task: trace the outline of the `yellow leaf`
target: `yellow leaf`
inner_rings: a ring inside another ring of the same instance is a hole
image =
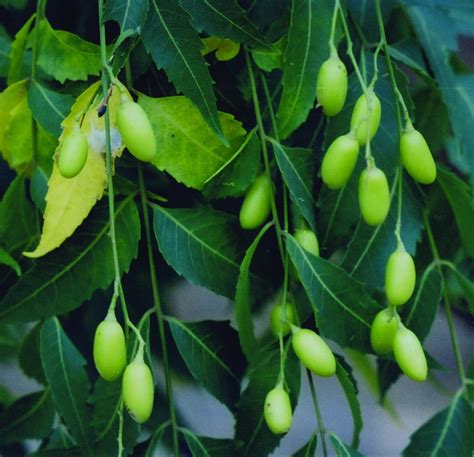
[[[16,170],[20,170],[30,163],[34,159],[33,138],[33,119],[32,114],[27,101],[26,96],[22,101],[13,108],[10,113],[10,120],[6,136],[7,149],[9,158],[8,161],[10,166]]]
[[[73,131],[77,122],[85,111],[81,126],[82,130],[88,138],[89,147],[87,161],[81,172],[73,178],[65,178],[61,175],[55,161],[51,176],[48,183],[43,229],[39,244],[33,252],[24,252],[25,256],[35,258],[43,256],[61,245],[76,229],[88,215],[93,206],[102,196],[107,184],[106,168],[104,154],[104,118],[98,118],[97,109],[100,103],[99,83],[95,83],[79,96],[70,113],[62,124],[63,128],[56,154],[60,152],[63,139]],[[114,154],[116,156],[122,152],[123,146],[115,126],[116,113],[120,102],[120,91],[115,87],[112,95],[109,99],[108,107],[111,119],[112,136],[116,142]]]

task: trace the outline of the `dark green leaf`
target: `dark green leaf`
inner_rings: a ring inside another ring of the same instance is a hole
[[[28,94],[28,102],[34,118],[45,130],[58,138],[62,132],[61,123],[69,113],[71,107],[74,102],[74,98],[67,94],[62,94],[49,89],[35,81],[31,85]]]
[[[363,454],[354,449],[350,446],[340,440],[340,438],[333,433],[330,433],[330,439],[331,443],[338,457],[363,457]]]
[[[244,249],[239,240],[240,236],[235,226],[235,219],[227,214],[204,207],[193,209],[170,209],[154,206],[154,229],[159,248],[168,264],[172,266],[178,274],[182,274],[191,283],[201,285],[229,298],[234,297],[240,263]]]
[[[267,456],[278,444],[282,435],[275,435],[268,429],[263,416],[265,398],[268,392],[275,387],[279,372],[280,353],[277,349],[267,348],[260,351],[250,366],[248,373],[249,383],[240,398],[236,420],[236,438],[244,443],[244,449],[239,453],[242,457]],[[294,411],[299,394],[301,366],[293,351],[287,347],[287,356],[285,364],[285,379]]]
[[[469,186],[455,175],[442,167],[438,167],[438,181],[444,192],[451,206],[464,248],[469,256],[474,256],[474,232],[473,228],[474,214],[474,201],[470,192]]]
[[[17,262],[6,250],[1,247],[0,248],[0,264],[6,265],[7,266],[14,270],[17,275],[17,276],[21,276],[21,268],[19,264]]]
[[[396,182],[392,182],[392,199],[390,211],[385,222],[374,228],[367,225],[361,218],[346,252],[342,266],[350,275],[370,288],[382,288],[385,280],[385,268],[389,257],[397,245],[394,233],[398,213],[397,200],[393,195],[397,187]],[[401,236],[407,251],[414,256],[417,243],[420,238],[423,225],[422,220],[422,209],[419,196],[407,177],[404,181],[403,194]]]
[[[351,445],[356,448],[358,447],[360,439],[360,434],[362,430],[363,426],[362,414],[358,397],[358,390],[357,383],[352,373],[352,369],[341,356],[337,356],[337,367],[336,374],[346,397],[352,416],[354,425],[353,436]]]
[[[373,314],[377,310],[377,306],[360,283],[351,278],[345,271],[324,259],[315,256],[309,253],[300,246],[291,235],[287,235],[287,245],[289,254],[298,271],[303,285],[310,299],[314,309],[318,328],[324,336],[334,340],[343,347],[347,346],[362,352],[370,352],[369,333]]]
[[[115,276],[109,234],[109,219],[107,205],[99,205],[91,213],[87,220],[69,240],[61,247],[45,257],[34,262],[31,268],[23,274],[19,280],[8,292],[0,303],[0,321],[9,322],[29,322],[40,318],[64,313],[76,308],[89,298],[96,289],[109,287]],[[132,198],[128,198],[117,204],[115,212],[116,234],[121,272],[127,271],[132,260],[137,254],[140,226],[137,210]]]
[[[411,39],[405,39],[405,40],[391,44],[389,48],[390,56],[406,65],[421,75],[427,78],[431,78],[427,71],[421,50],[416,41]]]
[[[313,181],[315,173],[315,157],[314,152],[310,149],[285,147],[275,141],[272,141],[273,148],[277,162],[279,168],[286,185],[289,190],[291,199],[299,208],[304,217],[311,227],[313,231],[316,231],[314,209],[316,205],[313,195]]]
[[[104,16],[104,21],[114,20],[119,24],[122,37],[128,36],[139,33],[145,21],[149,7],[148,0],[107,0],[105,5]]]
[[[216,108],[216,99],[213,91],[211,78],[204,59],[201,54],[202,43],[197,34],[190,24],[188,14],[184,11],[176,0],[150,0],[150,9],[142,33],[142,39],[145,47],[159,69],[163,68],[177,90],[192,100],[215,133],[226,143]]]
[[[0,78],[6,78],[8,72],[10,60],[11,38],[6,34],[0,33]]]
[[[375,42],[379,40],[379,28],[377,23],[376,10],[373,3],[359,0],[348,0],[346,4],[350,12],[351,19],[358,23],[358,25],[362,30],[367,40]],[[381,4],[382,17],[385,23],[390,16],[391,9],[396,5],[397,0],[384,0]]]
[[[41,331],[41,356],[44,369],[51,391],[55,406],[85,456],[93,456],[93,436],[87,404],[90,389],[90,385],[85,368],[86,362],[82,355],[72,343],[64,332],[58,319],[54,317],[45,322]]]
[[[311,457],[315,456],[317,444],[317,436],[315,432],[310,438],[307,444],[306,444],[296,452],[294,453],[292,457]]]
[[[237,333],[227,322],[210,321],[192,322],[185,323],[169,316],[168,322],[176,345],[189,370],[197,381],[201,383],[208,391],[231,410],[233,410],[240,393],[240,383],[245,364],[244,356],[240,351]]]
[[[190,15],[193,23],[197,29],[206,31],[209,35],[232,39],[237,42],[248,44],[255,47],[268,46],[266,40],[260,33],[252,22],[246,17],[245,13],[235,0],[180,0],[181,5],[185,8]]]
[[[11,45],[10,53],[9,54],[10,62],[8,70],[7,83],[10,85],[22,79],[24,76],[23,72],[24,68],[24,55],[32,25],[36,15],[34,13],[23,25],[15,36],[15,39]]]
[[[19,363],[22,370],[28,377],[33,378],[43,385],[46,384],[46,379],[41,360],[40,349],[40,335],[42,326],[42,322],[35,325],[23,340],[20,348],[19,359]]]
[[[30,394],[17,400],[8,407],[0,416],[0,443],[6,443],[20,441],[33,438],[38,439],[46,437],[50,432],[53,423],[54,413],[55,413],[49,389]]]
[[[220,439],[198,436],[188,430],[183,430],[184,437],[193,457],[232,457],[235,453],[235,445],[233,440],[225,439]]]
[[[236,322],[239,330],[238,335],[242,349],[246,357],[249,362],[253,360],[258,352],[258,343],[255,336],[251,312],[254,294],[251,294],[251,287],[249,275],[250,266],[254,255],[260,241],[272,224],[268,222],[261,230],[246,252],[245,256],[240,266],[239,276],[236,288],[235,303],[235,308]]]
[[[238,197],[244,194],[244,193],[257,176],[260,164],[260,144],[255,132],[253,129],[247,136],[245,140],[233,156],[215,173],[207,180],[204,186],[203,191],[204,196],[208,199],[232,197]]]
[[[316,94],[316,87],[317,73],[321,65],[329,56],[329,50],[328,43],[333,6],[333,2],[329,0],[293,0],[292,5],[291,19],[287,45],[284,58],[283,77],[283,91],[277,114],[278,131],[280,138],[285,139],[305,121],[309,112],[313,107]]]
[[[461,390],[454,398],[449,407],[441,411],[434,416],[413,434],[410,439],[410,443],[403,451],[403,455],[407,457],[442,456],[471,457],[474,446],[474,414],[470,405],[464,398]]]
[[[78,448],[72,448],[70,449],[46,449],[35,452],[27,455],[29,457],[82,457],[83,454],[81,452]]]
[[[472,314],[474,314],[474,283],[456,268],[454,267],[453,272],[463,291],[464,297],[468,303]]]

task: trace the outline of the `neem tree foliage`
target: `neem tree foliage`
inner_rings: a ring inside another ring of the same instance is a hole
[[[415,381],[428,380],[441,365],[422,348],[442,301],[457,363],[459,386],[448,406],[413,433],[404,456],[471,456],[474,418],[470,402],[473,372],[464,366],[452,315],[454,306],[470,320],[474,310],[474,287],[469,277],[474,246],[472,193],[474,152],[474,77],[459,54],[459,37],[473,32],[474,6],[460,0],[395,1],[261,0],[113,0],[65,5],[53,0],[31,4],[2,0],[0,39],[0,146],[3,197],[0,206],[0,327],[2,348],[16,354],[23,372],[44,388],[17,400],[1,391],[0,452],[7,452],[29,437],[42,440],[36,456],[151,455],[159,444],[175,455],[212,456],[267,456],[291,427],[303,372],[316,394],[313,376],[333,377],[346,395],[354,426],[350,445],[324,427],[324,414],[314,402],[319,427],[295,455],[361,455],[357,450],[364,419],[346,349],[378,357],[371,381],[378,383],[381,400],[402,373]],[[223,403],[235,416],[235,435],[222,440],[198,435],[185,427],[172,397],[177,375],[192,379]],[[190,322],[176,318],[173,308],[160,303],[160,290],[177,277],[172,272],[233,301],[235,322],[212,320]],[[273,303],[266,331],[256,333],[253,320],[267,302]],[[156,383],[159,369],[165,383]]]

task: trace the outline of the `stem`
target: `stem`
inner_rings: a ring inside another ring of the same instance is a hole
[[[140,162],[138,168],[140,193],[141,199],[146,238],[148,259],[154,306],[156,312],[162,349],[167,394],[169,406],[170,421],[172,426],[173,446],[175,457],[179,457],[179,448],[178,431],[176,417],[173,400],[173,392],[166,339],[165,334],[164,320],[156,276],[156,270],[152,247],[151,232],[150,228],[148,204],[143,174],[143,168]]]
[[[319,432],[320,432],[322,446],[323,448],[323,453],[324,457],[328,456],[326,440],[325,433],[325,429],[320,409],[315,387],[313,378],[311,372],[308,370],[306,370],[307,375],[310,387],[313,404],[317,418]]]
[[[336,47],[334,43],[335,39],[335,32],[338,13],[340,6],[340,0],[336,0],[334,5],[334,9],[332,18],[330,34],[329,40],[329,44],[330,52],[331,56],[337,55],[337,51]]]
[[[248,51],[245,47],[245,55],[253,102],[262,151],[265,167],[265,172],[270,183],[272,183],[266,138],[265,130],[263,124],[256,87],[254,74]],[[272,216],[275,224],[278,244],[283,265],[285,261],[285,253],[282,239],[280,222],[278,216],[273,186],[271,184],[271,202]]]
[[[427,234],[432,253],[435,260],[438,271],[441,276],[443,295],[447,319],[451,340],[459,377],[462,384],[464,384],[466,378],[460,347],[456,330],[454,325],[449,297],[447,293],[443,271],[441,266],[441,262],[435,240],[432,231],[427,212],[425,209],[424,214],[424,221]]]
[[[40,33],[39,26],[40,22],[43,17],[46,6],[46,0],[37,0],[36,8],[35,25],[35,32],[33,37],[32,52],[31,75],[31,80],[35,81],[36,76],[36,72],[38,53],[39,39]]]
[[[117,440],[118,444],[118,457],[122,457],[124,449],[123,444],[123,400],[121,400],[121,402],[120,407],[118,412],[119,418],[119,427]]]

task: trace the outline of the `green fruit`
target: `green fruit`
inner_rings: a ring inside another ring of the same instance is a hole
[[[371,167],[362,171],[359,180],[359,204],[362,216],[366,223],[371,226],[375,226],[384,222],[390,208],[390,193],[388,183],[385,175],[383,171],[376,167]]]
[[[410,330],[404,327],[402,327],[396,332],[393,343],[393,351],[397,363],[405,375],[416,381],[424,381],[427,376],[427,362],[421,343],[415,334]]]
[[[66,178],[72,178],[78,175],[83,168],[87,160],[88,152],[88,142],[86,137],[82,131],[78,128],[77,130],[65,137],[60,150],[58,162],[58,168],[62,176]]]
[[[130,414],[136,422],[141,423],[147,421],[151,414],[154,400],[154,386],[152,374],[150,368],[144,363],[143,358],[137,357],[133,362],[129,364],[125,370],[123,378],[122,390],[124,402]]]
[[[334,375],[336,371],[336,360],[330,348],[318,334],[308,329],[300,329],[294,333],[292,341],[293,348],[296,354],[304,366],[319,376],[328,377]]]
[[[283,336],[287,335],[291,332],[291,328],[289,324],[283,321],[283,306],[280,304],[278,304],[273,307],[270,318],[271,328],[274,335],[277,336],[279,335],[280,327],[282,328],[282,332]],[[284,320],[285,320],[293,324],[295,323],[295,315],[294,304],[287,302],[285,309],[285,315]]]
[[[428,145],[425,139],[421,133],[412,127],[403,132],[400,139],[400,152],[403,165],[413,179],[423,184],[432,184],[436,178],[436,165],[434,161]]]
[[[126,362],[126,347],[124,333],[121,326],[114,317],[108,317],[99,324],[95,333],[93,348],[93,356],[96,367],[101,377],[108,381],[113,381],[119,378],[125,368]]]
[[[320,68],[318,73],[316,89],[318,104],[322,106],[324,113],[328,116],[336,116],[343,108],[346,98],[348,86],[347,70],[344,64],[336,54],[325,61]]]
[[[147,162],[151,161],[155,155],[156,151],[156,145],[155,138],[149,118],[143,109],[139,104],[127,99],[122,101],[117,113],[116,123],[124,144],[133,156],[140,160]]]
[[[244,229],[255,229],[265,222],[270,214],[271,210],[271,185],[266,176],[262,174],[257,177],[250,187],[246,195],[242,204],[239,217],[241,227]]]
[[[368,100],[371,102],[371,110],[369,122],[369,130],[370,140],[374,137],[379,127],[381,116],[381,104],[379,99],[373,90],[369,88],[367,96],[363,94],[357,100],[352,114],[350,128],[355,133],[360,145],[364,145],[367,141],[367,131],[368,109]]]
[[[327,150],[322,161],[321,174],[323,182],[331,189],[339,189],[345,185],[349,179],[353,171],[356,164],[359,150],[359,144],[356,137],[350,133],[345,135],[340,136],[333,141]]]
[[[308,229],[296,229],[294,236],[299,245],[308,252],[316,256],[319,256],[319,245],[318,240],[314,232]]]
[[[407,251],[403,249],[398,249],[391,254],[386,265],[385,284],[385,291],[389,302],[393,305],[397,306],[405,304],[409,300],[413,293],[416,281],[416,271],[413,259]]]
[[[268,392],[265,399],[264,406],[264,418],[270,430],[275,434],[283,434],[288,432],[292,424],[292,409],[290,399],[288,393],[281,387],[276,387]]]
[[[372,349],[378,354],[387,354],[391,352],[393,348],[393,340],[398,328],[398,317],[388,309],[384,309],[377,314],[372,322],[370,336]]]
[[[221,41],[215,53],[217,60],[222,61],[227,61],[232,59],[238,55],[240,48],[240,44],[226,38]]]

